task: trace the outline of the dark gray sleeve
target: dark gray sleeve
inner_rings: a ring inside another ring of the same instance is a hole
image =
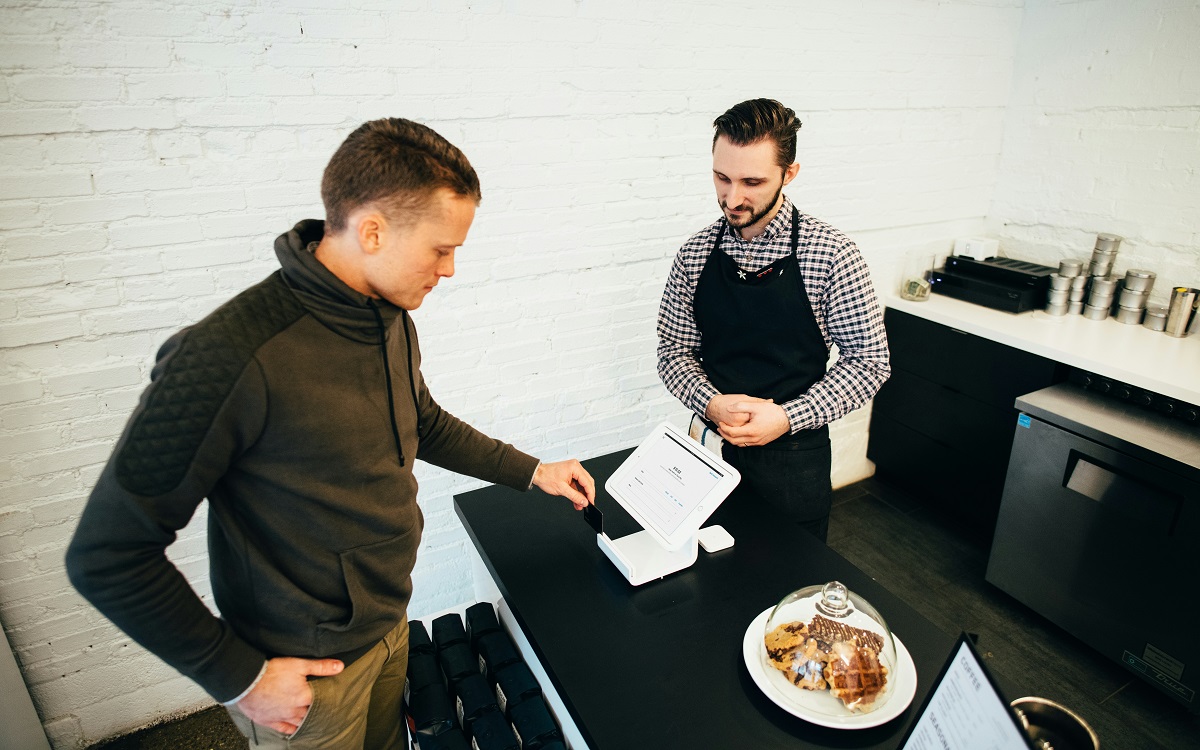
[[[419,459],[452,471],[524,491],[530,487],[534,473],[539,463],[537,459],[502,441],[489,437],[441,408],[432,397],[421,379],[419,383],[418,398],[421,409],[421,436],[418,454]]]
[[[177,334],[162,349],[151,381],[88,501],[65,557],[71,583],[101,612],[138,643],[193,680],[222,703],[236,697],[258,677],[265,655],[236,635],[225,621],[214,616],[164,553],[230,463],[261,429],[266,405],[262,376],[253,359],[242,360],[240,372],[227,368],[220,377],[211,372],[187,372],[187,331]],[[233,364],[209,357],[203,360],[231,368]]]
[[[441,408],[431,395],[420,372],[420,355],[418,346],[414,348],[416,360],[413,367],[419,414],[420,438],[417,458],[451,471],[523,491],[529,489],[539,463],[538,459],[520,451],[511,445],[488,436]],[[409,322],[409,333],[416,342],[416,327]]]

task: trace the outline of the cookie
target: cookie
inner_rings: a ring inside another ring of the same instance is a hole
[[[827,686],[824,676],[824,669],[829,655],[821,650],[816,639],[808,638],[802,647],[791,653],[791,662],[786,671],[789,680],[798,687],[809,690],[824,690]]]
[[[797,621],[781,624],[765,635],[764,641],[768,655],[776,667],[786,661],[787,655],[804,645],[808,630],[807,626],[802,622]]]

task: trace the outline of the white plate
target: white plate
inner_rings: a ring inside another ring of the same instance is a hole
[[[852,712],[842,706],[841,702],[828,691],[811,691],[795,688],[780,671],[763,666],[760,657],[766,624],[773,607],[761,613],[748,627],[743,640],[743,657],[751,677],[763,693],[776,704],[793,715],[817,725],[839,729],[861,729],[881,725],[901,714],[910,704],[916,692],[916,668],[911,656],[899,638],[893,634],[898,666],[891,675],[894,680],[892,696],[880,708],[868,713]]]

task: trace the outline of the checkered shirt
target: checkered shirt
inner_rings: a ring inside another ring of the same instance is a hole
[[[797,258],[810,304],[827,347],[836,345],[839,354],[825,376],[799,397],[782,405],[790,421],[791,432],[818,428],[859,407],[872,398],[890,374],[889,354],[882,314],[867,267],[856,245],[838,229],[801,212]],[[658,316],[658,373],[669,391],[702,417],[710,400],[719,393],[704,373],[700,360],[701,335],[692,309],[695,290],[720,228],[726,228],[721,247],[745,270],[759,270],[790,253],[792,204],[785,196],[782,207],[760,236],[746,242],[721,219],[692,236],[679,250],[665,287]]]

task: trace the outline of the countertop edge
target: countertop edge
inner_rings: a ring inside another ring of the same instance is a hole
[[[1111,320],[1092,321],[1079,316],[1050,316],[1038,311],[1013,314],[938,295],[917,303],[889,295],[883,301],[885,306],[934,322],[1169,397],[1200,405],[1200,337],[1175,338],[1137,326],[1125,325]]]

